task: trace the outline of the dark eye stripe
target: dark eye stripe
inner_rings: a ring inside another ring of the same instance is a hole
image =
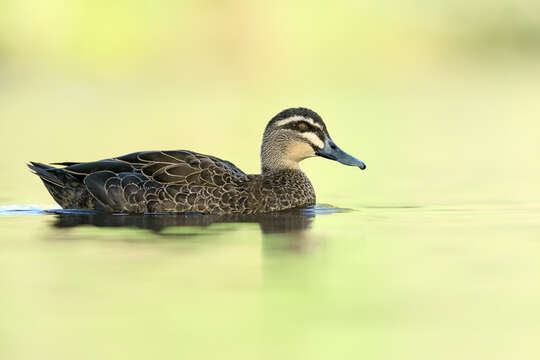
[[[282,126],[282,128],[289,129],[301,132],[312,132],[317,133],[322,130],[318,129],[320,128],[315,127],[307,122],[303,121],[295,121],[297,122],[292,122]],[[303,130],[300,129],[300,124],[301,124],[305,125]]]
[[[304,133],[310,132],[313,133],[324,143],[326,137],[325,132],[321,129],[310,124],[310,123],[303,121],[299,120],[301,121],[291,122],[280,127],[284,129],[289,129],[297,132]],[[315,151],[319,149],[315,146],[315,145],[308,141],[307,141],[313,148]],[[299,128],[299,124],[304,124],[306,129],[302,130]]]

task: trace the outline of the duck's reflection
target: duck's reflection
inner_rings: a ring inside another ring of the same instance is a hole
[[[115,215],[91,212],[63,210],[53,211],[57,218],[53,225],[58,228],[68,228],[86,225],[92,225],[98,227],[131,227],[150,230],[159,234],[164,234],[165,229],[173,227],[199,227],[204,228],[213,224],[224,223],[258,223],[262,232],[266,234],[300,232],[310,227],[316,215],[313,209],[296,209],[287,211],[267,214],[253,215],[227,215],[223,216],[191,214],[155,214],[133,215]]]
[[[219,233],[240,230],[242,224],[257,223],[261,231],[264,235],[263,242],[264,251],[271,253],[282,250],[302,253],[309,252],[321,241],[320,237],[310,235],[306,230],[310,228],[317,216],[339,212],[349,211],[327,205],[317,205],[312,207],[258,215],[229,215],[225,216],[190,214],[155,214],[133,215],[118,215],[79,210],[58,210],[46,211],[53,214],[56,218],[52,225],[57,229],[66,229],[84,226],[93,226],[103,228],[132,228],[148,230],[161,238],[173,239],[190,238],[194,236],[213,236]],[[219,224],[230,224],[230,226],[212,226]]]

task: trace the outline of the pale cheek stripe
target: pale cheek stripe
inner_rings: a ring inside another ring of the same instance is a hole
[[[282,126],[288,124],[292,122],[303,121],[305,121],[314,126],[322,130],[322,126],[314,121],[313,119],[304,117],[302,116],[296,115],[291,117],[277,121],[276,124],[278,126]]]
[[[320,149],[324,148],[324,143],[316,134],[311,132],[306,132],[308,133],[302,133],[301,136],[303,137],[314,145]]]

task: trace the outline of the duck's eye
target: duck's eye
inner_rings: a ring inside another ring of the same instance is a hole
[[[298,128],[300,131],[304,131],[308,129],[308,126],[304,123],[300,123],[298,124]]]

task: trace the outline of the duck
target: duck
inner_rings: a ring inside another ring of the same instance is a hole
[[[363,162],[341,150],[333,141],[322,118],[314,111],[303,107],[284,109],[271,119],[264,130],[260,152],[261,174],[246,174],[231,162],[212,156],[186,150],[143,151],[92,162],[63,162],[47,164],[31,161],[28,166],[43,182],[53,199],[64,209],[82,209],[110,213],[142,214],[147,213],[196,213],[212,215],[243,214],[261,214],[311,206],[316,203],[315,191],[307,175],[300,169],[299,164],[302,160],[316,156],[336,161],[345,165],[366,169]]]

